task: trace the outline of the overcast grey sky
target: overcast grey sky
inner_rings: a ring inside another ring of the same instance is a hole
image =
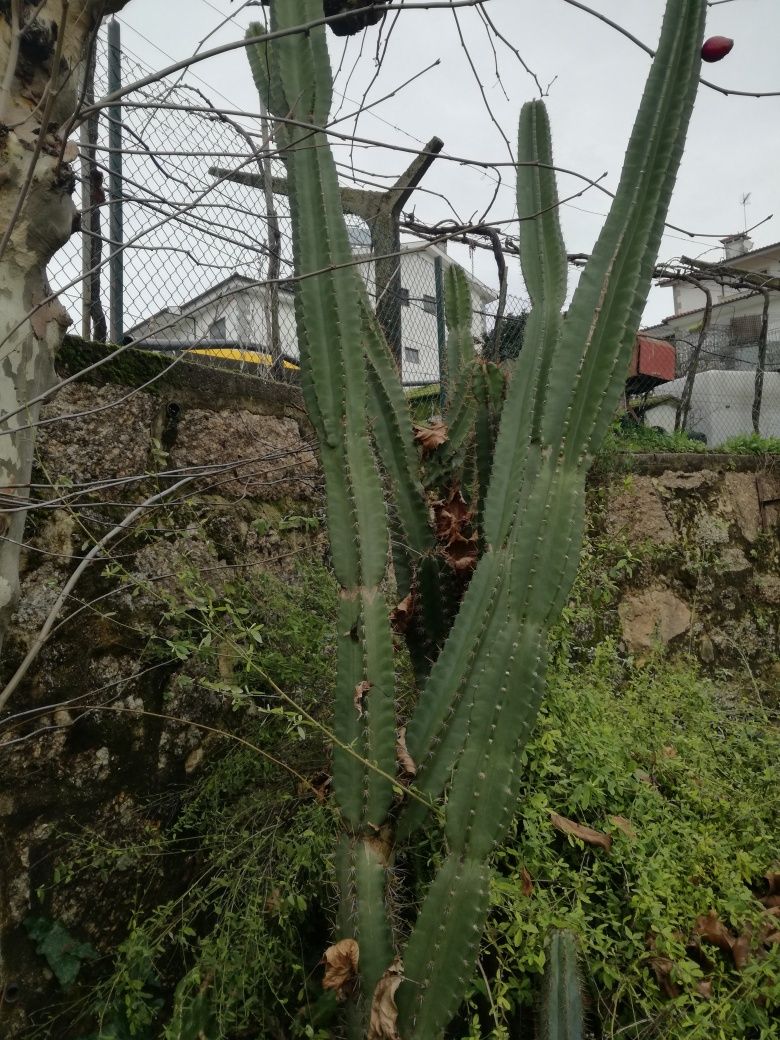
[[[490,0],[486,10],[545,85],[554,80],[548,92],[556,162],[594,177],[608,171],[605,186],[616,187],[623,153],[648,69],[649,57],[603,23],[559,0]],[[778,172],[780,168],[780,98],[730,98],[701,87],[669,220],[698,234],[694,240],[670,231],[662,241],[661,260],[684,255],[720,257],[720,243],[704,234],[729,234],[743,229],[742,195],[751,193],[746,217],[749,225],[777,211],[777,215],[753,234],[757,246],[780,239]],[[411,11],[401,14],[369,100],[379,98],[438,58],[442,64],[361,118],[358,133],[390,144],[417,147],[436,134],[444,139],[447,153],[483,160],[507,161],[507,148],[500,131],[491,121],[460,42],[452,11]],[[734,51],[720,64],[705,66],[705,76],[722,85],[745,90],[780,90],[780,0],[734,0],[710,8],[707,32],[735,38]],[[156,69],[190,54],[204,36],[240,5],[222,0],[132,0],[122,17],[125,48]],[[538,91],[509,49],[496,40],[500,83],[486,32],[475,10],[461,9],[457,17],[494,117],[513,147],[519,106]],[[446,197],[464,221],[482,212],[495,192],[495,174],[437,160],[424,182],[425,187]],[[234,52],[198,64],[187,77],[209,91],[216,102],[256,112],[256,96],[244,55]],[[562,220],[568,251],[585,252],[591,249],[606,214],[607,197],[593,190],[563,207]],[[375,72],[374,54],[378,28],[350,41],[336,86],[347,112],[353,109]],[[662,0],[591,0],[591,5],[654,47],[664,7]],[[411,157],[387,150],[355,151],[355,166],[388,174],[401,172]],[[443,200],[430,193],[416,198],[416,216],[430,223],[453,214]],[[506,171],[490,219],[510,219],[514,214],[513,171]],[[240,38],[247,23],[258,15],[257,7],[241,11],[206,46]],[[671,312],[671,290],[653,289],[644,319],[650,324]],[[496,279],[490,255],[479,250],[473,260],[475,273],[493,285]],[[573,178],[560,177],[559,187],[562,197],[581,187]],[[334,67],[342,60],[342,43],[330,38]],[[467,248],[455,246],[451,250],[468,267],[472,262]],[[515,261],[512,288],[522,287]]]

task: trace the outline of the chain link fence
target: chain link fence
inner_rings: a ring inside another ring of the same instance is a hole
[[[48,274],[84,338],[133,344],[202,363],[246,371],[262,377],[295,377],[299,357],[294,316],[296,284],[293,277],[289,204],[284,191],[285,166],[278,158],[262,158],[269,151],[264,119],[231,115],[199,88],[180,79],[152,84],[125,95],[120,106],[104,109],[81,128],[79,166],[83,230],[52,261]],[[385,301],[379,313],[399,361],[405,386],[420,387],[437,383],[445,337],[443,271],[454,262],[443,245],[404,240],[389,270],[372,259],[373,229],[368,222],[346,217],[355,260],[375,304]],[[140,80],[151,72],[102,30],[94,56],[94,96],[101,97],[117,84]],[[499,293],[465,270],[471,289],[475,340],[490,343]],[[505,341],[512,342],[512,319],[526,311],[522,299],[508,298]]]
[[[675,378],[660,383],[633,403],[645,424],[668,433],[680,431],[712,448],[719,448],[739,437],[780,438],[780,326],[767,327],[765,337],[762,332],[762,314],[744,315],[744,320],[709,325],[703,334],[700,328],[674,334],[671,340],[675,358]]]
[[[236,114],[213,102],[204,91],[180,78],[139,88],[123,98],[121,106],[103,109],[81,128],[79,167],[83,231],[55,256],[48,273],[85,338],[137,345],[202,364],[240,370],[264,378],[297,378],[298,362],[290,219],[283,162],[270,151],[265,119]],[[780,325],[773,325],[762,341],[760,293],[753,313],[734,316],[729,321],[671,335],[673,357],[662,372],[642,373],[627,383],[627,408],[642,424],[667,432],[682,431],[714,448],[744,434],[780,437]],[[404,240],[387,256],[377,244],[388,240],[371,221],[347,216],[353,254],[399,364],[404,385],[419,396],[438,384],[446,333],[443,283],[446,267],[455,262],[444,245]],[[471,289],[474,338],[488,356],[512,357],[522,346],[528,302],[509,295],[498,335],[495,324],[499,292],[464,269]],[[149,75],[151,70],[118,46],[116,22],[99,35],[94,58],[94,96]],[[436,408],[437,392],[431,389],[431,407]]]

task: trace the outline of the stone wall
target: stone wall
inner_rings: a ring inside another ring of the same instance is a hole
[[[44,411],[34,482],[55,485],[68,504],[35,510],[30,516],[22,565],[21,599],[0,671],[3,685],[21,661],[70,574],[91,545],[139,503],[196,471],[206,475],[178,491],[124,534],[85,573],[62,611],[57,628],[16,693],[0,726],[0,1036],[25,1037],[34,1025],[36,1009],[55,1001],[61,989],[28,931],[32,916],[54,922],[104,954],[126,926],[136,894],[108,881],[103,888],[71,886],[66,899],[48,891],[63,835],[90,826],[107,838],[144,834],[175,814],[180,792],[219,743],[202,728],[241,725],[241,712],[217,693],[176,681],[187,669],[148,656],[150,633],[167,635],[165,611],[187,596],[181,576],[193,575],[218,597],[227,585],[266,568],[283,573],[301,553],[324,553],[320,526],[291,523],[290,518],[316,518],[321,508],[319,471],[298,389],[207,368],[136,355],[98,369],[87,378],[69,383]],[[59,374],[66,377],[103,356],[102,349],[71,341],[62,355]],[[98,916],[86,911],[98,902]]]
[[[22,579],[22,597],[0,677],[11,675],[50,611],[65,579],[89,547],[140,502],[195,471],[204,474],[112,544],[110,554],[89,567],[0,726],[3,767],[0,777],[0,972],[0,1036],[27,1036],[37,1009],[58,998],[58,984],[24,924],[32,916],[54,921],[101,953],[109,951],[129,919],[135,895],[114,884],[111,872],[99,886],[71,884],[62,898],[50,884],[62,835],[88,825],[111,841],[113,835],[143,834],[173,818],[188,779],[204,768],[216,743],[202,727],[241,723],[234,706],[202,685],[178,682],[186,668],[148,658],[149,632],[166,633],[166,610],[188,596],[184,575],[194,575],[219,598],[230,583],[266,568],[284,573],[302,553],[326,554],[322,530],[320,478],[300,395],[294,387],[134,354],[69,384],[47,408],[39,441],[38,484],[57,484],[69,503],[36,510],[29,521]],[[732,668],[766,686],[776,680],[780,583],[778,572],[780,471],[764,461],[705,455],[636,458],[594,476],[591,488],[591,549],[600,561],[593,574],[616,590],[590,640],[612,633],[639,664],[660,644],[697,655],[706,669]],[[100,359],[101,351],[72,340],[61,358],[61,374],[67,376]]]
[[[731,668],[763,681],[771,691],[780,675],[777,669],[780,610],[780,463],[764,458],[705,455],[635,458],[631,473],[614,475],[604,486],[603,529],[612,546],[631,560],[630,579],[623,581],[618,605],[619,633],[627,650],[641,660],[659,643],[696,654],[705,668]]]

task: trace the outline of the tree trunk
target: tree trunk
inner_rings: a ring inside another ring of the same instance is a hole
[[[771,300],[769,291],[761,288],[764,300],[762,312],[762,322],[759,336],[757,365],[755,379],[754,398],[752,408],[752,421],[754,433],[760,437],[760,421],[762,405],[762,399],[768,335],[769,313]]]
[[[689,276],[682,276],[685,280],[699,288],[705,294],[706,300],[704,312],[697,342],[691,355],[682,394],[677,406],[675,420],[675,431],[685,431],[687,427],[691,405],[692,396],[700,358],[709,330],[712,313],[713,302],[711,290],[701,281]]]
[[[70,320],[62,306],[50,296],[45,266],[78,227],[78,214],[72,198],[76,181],[61,134],[67,134],[79,100],[81,74],[89,43],[102,15],[120,10],[128,0],[45,0],[41,4],[23,0],[11,0],[0,7],[0,174],[0,496],[0,651],[18,595],[18,570],[34,450],[34,429],[41,403],[38,399],[54,386],[54,357]]]

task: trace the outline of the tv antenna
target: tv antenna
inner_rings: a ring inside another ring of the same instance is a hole
[[[744,227],[745,232],[747,232],[748,225],[747,218],[747,207],[749,203],[752,196],[752,192],[748,192],[741,196],[741,204],[743,209]]]

